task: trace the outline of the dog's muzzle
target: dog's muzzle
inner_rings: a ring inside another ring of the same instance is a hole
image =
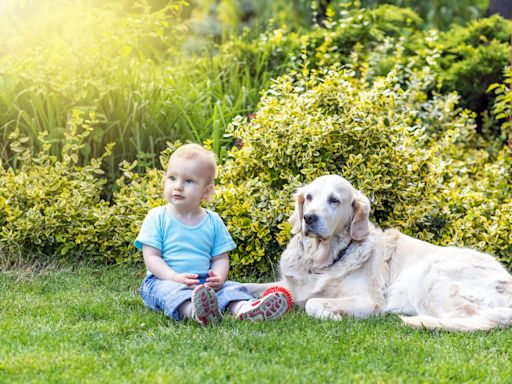
[[[304,235],[307,236],[315,237],[316,233],[315,230],[316,224],[318,221],[318,216],[315,214],[305,214],[303,218],[304,222]]]
[[[304,217],[304,221],[307,226],[312,226],[316,223],[318,222],[318,216],[315,214],[305,214]]]
[[[315,214],[305,214],[303,218],[304,220],[304,235],[310,237],[318,238],[322,240],[323,236],[318,232],[319,216]]]

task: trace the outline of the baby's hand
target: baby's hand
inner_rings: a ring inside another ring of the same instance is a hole
[[[206,285],[210,287],[216,291],[220,290],[223,286],[225,279],[224,279],[220,276],[213,270],[209,270],[208,273],[209,277],[206,280]]]
[[[178,282],[185,284],[189,287],[193,287],[198,284],[199,280],[198,279],[198,274],[184,273],[178,275],[180,281],[178,281]]]

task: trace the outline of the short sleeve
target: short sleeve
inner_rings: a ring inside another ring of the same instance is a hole
[[[142,245],[145,244],[151,246],[160,250],[162,250],[162,240],[159,215],[160,209],[156,208],[150,210],[143,222],[138,235],[134,243],[135,246],[140,250],[142,250]]]
[[[214,213],[213,212],[213,216],[215,228],[215,235],[212,250],[212,257],[228,252],[236,248],[236,245],[228,231],[224,223],[218,214]]]

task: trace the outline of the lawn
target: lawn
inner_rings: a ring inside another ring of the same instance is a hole
[[[46,268],[36,273],[9,270],[0,273],[0,383],[61,382],[66,383],[109,382],[222,383],[267,383],[404,382],[408,383],[423,382],[510,382],[512,375],[512,360],[509,353],[512,342],[512,329],[468,334],[439,333],[405,328],[396,316],[363,320],[346,319],[340,322],[313,320],[300,311],[293,311],[279,321],[264,323],[243,323],[228,317],[221,326],[204,328],[189,322],[180,323],[168,320],[164,315],[146,310],[135,291],[144,273],[142,265],[133,267],[97,267],[91,266]]]

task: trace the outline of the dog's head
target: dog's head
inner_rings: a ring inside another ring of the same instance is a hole
[[[335,175],[321,176],[297,191],[295,198],[295,209],[289,221],[292,225],[292,234],[302,231],[305,236],[314,237],[324,241],[335,234],[340,234],[348,230],[352,239],[357,240],[362,240],[368,236],[370,226],[369,222],[370,202],[361,192],[357,190],[343,177]]]

